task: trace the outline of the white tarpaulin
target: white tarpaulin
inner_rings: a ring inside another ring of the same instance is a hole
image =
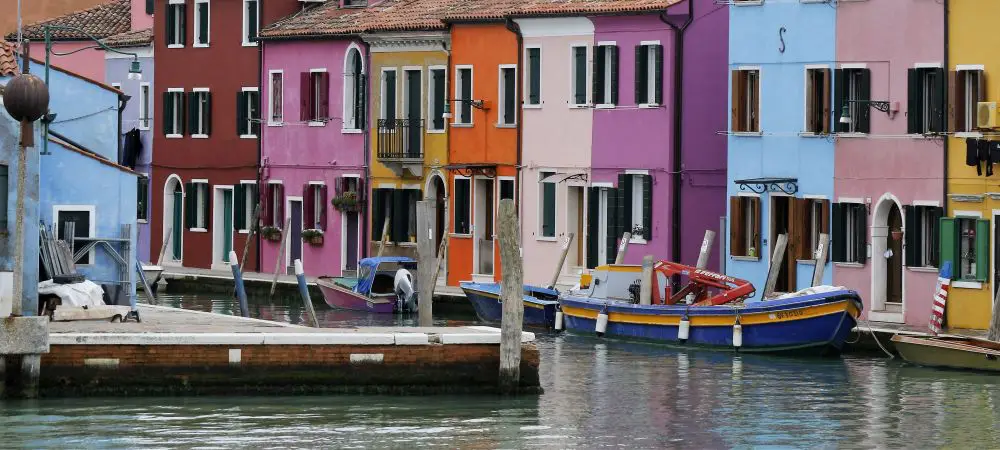
[[[105,306],[103,299],[103,289],[98,285],[92,281],[86,280],[80,283],[68,284],[57,284],[51,280],[47,280],[40,283],[38,289],[39,295],[57,295],[62,301],[62,305],[67,306],[81,307],[88,306]]]

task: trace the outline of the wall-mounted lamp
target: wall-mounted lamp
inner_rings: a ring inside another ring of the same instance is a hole
[[[852,118],[850,114],[850,104],[866,104],[871,107],[886,113],[890,118],[893,118],[895,112],[898,111],[898,102],[892,103],[888,101],[853,100],[848,100],[842,109],[842,112],[839,121],[842,124],[852,124]]]
[[[140,63],[137,58],[131,62],[128,77],[131,80],[142,80],[142,72],[141,68]]]
[[[445,119],[449,119],[453,117],[450,107],[450,103],[453,102],[466,103],[470,104],[473,108],[485,111],[490,109],[487,103],[483,100],[465,99],[446,99],[442,116]]]

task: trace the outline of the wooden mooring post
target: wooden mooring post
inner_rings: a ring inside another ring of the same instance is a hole
[[[618,250],[615,261],[615,264],[618,265],[623,264],[631,237],[631,232],[624,232],[619,245]]]
[[[997,290],[997,295],[995,295],[992,312],[990,326],[988,332],[988,339],[992,341],[1000,341],[1000,310],[997,309],[1000,308],[1000,290]]]
[[[251,220],[252,221],[248,224],[249,231],[248,233],[240,262],[241,272],[245,266],[245,262],[251,242],[259,227],[257,222],[260,212],[260,205],[259,202],[255,205]]]
[[[376,257],[382,257],[384,250],[389,237],[389,227],[390,223],[387,217],[383,222],[383,227],[378,249]]]
[[[772,252],[771,261],[762,298],[766,298],[771,295],[774,291],[778,276],[783,262],[785,251],[787,244],[787,234],[780,234],[777,238],[776,243]]]
[[[273,298],[276,288],[277,281],[280,273],[279,271],[282,266],[282,262],[284,259],[285,247],[287,244],[288,235],[291,224],[291,218],[287,218],[285,224],[285,226],[282,231],[281,240],[277,254],[275,265],[274,275],[269,294],[269,298]]]
[[[234,251],[230,251],[229,259],[234,280],[235,291],[241,311],[242,317],[250,317],[246,294],[241,269],[238,262],[236,252]]]
[[[319,328],[318,319],[312,303],[308,288],[307,282],[302,263],[300,259],[296,259],[294,262],[294,269],[297,280],[298,289],[311,325],[313,328]]]
[[[712,230],[706,230],[700,250],[699,256],[696,264],[696,268],[701,269],[705,269],[707,266],[711,252],[712,245],[717,234]]]
[[[816,250],[814,271],[811,286],[815,287],[821,285],[824,275],[826,263],[829,252],[829,235],[821,232],[819,239],[818,246]]]
[[[416,201],[416,230],[418,261],[417,265],[418,271],[418,278],[417,283],[418,297],[419,325],[423,327],[429,327],[433,325],[433,296],[436,274],[431,274],[436,259],[432,220],[435,216],[436,203],[429,200]]]
[[[550,283],[548,286],[550,289],[554,289],[557,283],[564,265],[571,245],[574,239],[575,234],[571,232],[566,235],[561,247],[561,254],[557,266]]]
[[[523,323],[523,266],[519,243],[518,219],[514,200],[504,199],[499,202],[497,225],[502,270],[501,293],[502,308],[499,381],[500,392],[504,394],[512,394],[517,392],[520,380],[521,346]]]
[[[654,255],[647,255],[643,257],[642,266],[641,276],[639,305],[651,305],[652,295],[652,286],[654,258]]]

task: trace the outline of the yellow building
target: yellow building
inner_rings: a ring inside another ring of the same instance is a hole
[[[371,61],[370,82],[372,123],[370,127],[371,153],[371,254],[376,254],[380,238],[388,222],[388,245],[383,255],[416,256],[415,231],[415,201],[427,198],[437,201],[436,235],[439,243],[445,229],[445,208],[447,195],[444,170],[448,157],[448,131],[444,115],[448,89],[448,71],[450,36],[446,29],[439,32],[403,32],[369,35],[364,38],[370,46]]]
[[[949,127],[947,183],[948,202],[947,217],[942,219],[940,241],[941,261],[951,261],[953,265],[953,283],[947,306],[947,323],[948,327],[984,329],[989,326],[998,277],[996,256],[998,251],[997,226],[1000,221],[1000,166],[994,171],[992,154],[1000,156],[1000,136],[995,112],[989,113],[989,102],[1000,102],[1000,83],[987,80],[1000,80],[1000,34],[982,32],[993,27],[993,17],[1000,17],[1000,2],[975,0],[955,0],[950,2],[948,47],[949,51],[946,79],[938,81],[940,86],[947,86],[947,119]]]

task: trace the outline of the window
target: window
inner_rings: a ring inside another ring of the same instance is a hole
[[[541,105],[540,97],[541,79],[540,77],[541,73],[540,59],[541,55],[541,49],[537,47],[530,47],[526,49],[527,73],[525,104],[535,106]]]
[[[256,39],[258,35],[259,27],[259,4],[258,0],[243,0],[243,46],[253,46],[257,45]]]
[[[269,71],[270,83],[270,88],[269,92],[270,96],[269,107],[269,124],[275,125],[283,123],[283,72],[279,71]]]
[[[516,125],[517,105],[516,99],[517,91],[516,66],[510,65],[502,65],[499,70],[500,80],[499,86],[500,110],[498,115],[499,125]]]
[[[761,201],[759,197],[743,196],[735,196],[730,198],[729,228],[730,238],[730,256],[760,258],[761,252]]]
[[[257,186],[255,181],[242,181],[234,187],[234,228],[239,231],[246,233],[256,224],[254,223],[255,213],[260,214],[260,212],[256,211],[258,202]]]
[[[760,71],[756,69],[741,69],[732,71],[732,119],[731,127],[733,132],[760,132],[759,109],[760,87],[759,83]]]
[[[458,113],[455,120],[456,124],[472,125],[472,119],[473,80],[473,70],[471,66],[460,66],[456,68],[456,80],[455,95],[457,102]]]
[[[309,182],[304,188],[304,197],[303,202],[304,228],[312,228],[322,230],[326,230],[327,214],[327,187],[323,184],[315,182]]]
[[[166,13],[166,42],[169,47],[181,47],[185,45],[186,25],[186,5],[182,2],[185,0],[171,0],[167,6]]]
[[[445,120],[443,116],[447,94],[446,79],[447,77],[445,68],[438,68],[430,67],[429,93],[431,101],[428,103],[430,122],[430,131],[440,131],[444,130],[445,124]]]
[[[990,221],[976,218],[962,217],[942,218],[940,222],[940,262],[951,261],[954,268],[954,281],[973,281],[986,282],[989,276],[989,249]]]
[[[366,113],[366,77],[363,71],[363,65],[360,51],[356,48],[352,48],[347,52],[344,80],[344,92],[345,93],[343,130],[360,130],[364,128],[364,121]]]
[[[539,175],[540,190],[542,195],[542,200],[540,204],[540,215],[541,219],[540,224],[540,236],[544,238],[554,238],[556,235],[556,183],[551,178],[556,174],[552,172],[541,171]]]
[[[416,202],[422,198],[422,191],[418,189],[407,189],[379,188],[373,190],[372,207],[373,237],[380,237],[387,221],[388,221],[389,239],[397,244],[415,242],[416,234],[416,225],[415,221],[416,211]]]
[[[211,133],[211,94],[206,88],[195,88],[194,91],[188,94],[188,122],[189,132],[192,137],[203,138],[207,138]]]
[[[194,15],[195,26],[194,47],[207,47],[209,44],[210,14],[209,9],[209,0],[195,0],[195,17]]]
[[[455,234],[471,234],[471,180],[468,178],[463,178],[455,177],[455,186],[454,190],[455,194]]]
[[[501,200],[506,199],[510,199],[515,200],[515,179],[500,179],[499,190],[500,188],[499,199]]]
[[[953,98],[955,99],[954,114],[949,117],[954,122],[951,126],[951,130],[959,132],[972,132],[978,128],[978,103],[986,100],[985,77],[982,69],[957,70],[953,76],[955,77]]]
[[[618,47],[613,44],[601,44],[594,48],[593,78],[593,93],[594,103],[598,105],[612,106],[618,103],[618,78],[619,66]]]
[[[164,119],[163,128],[164,134],[168,137],[179,137],[183,135],[185,126],[185,98],[183,90],[178,88],[172,88],[163,94],[163,115]]]
[[[938,267],[939,259],[939,247],[938,243],[939,233],[939,224],[944,209],[934,206],[904,205],[905,229],[904,234],[906,250],[906,265],[910,267]]]
[[[237,132],[240,137],[258,137],[260,133],[260,117],[259,106],[260,100],[258,88],[243,88],[241,92],[237,94]]]
[[[871,101],[871,70],[864,68],[852,68],[850,69],[840,69],[836,70],[834,78],[837,84],[834,90],[835,99],[834,106],[834,123],[838,132],[855,133],[870,133],[871,105],[864,102]],[[849,123],[841,123],[845,106],[849,115]]]
[[[620,221],[625,228],[621,231],[631,233],[633,241],[649,241],[652,237],[651,231],[652,219],[652,178],[649,174],[619,173],[618,189],[622,190],[622,196],[621,209],[619,213]]]
[[[799,260],[816,260],[816,251],[819,245],[820,234],[829,234],[829,201],[818,199],[794,199],[792,206],[793,210],[790,219],[790,228],[796,232],[797,242],[791,243],[795,252],[793,256]],[[802,223],[803,229],[795,230],[796,225]]]
[[[663,91],[662,87],[663,81],[663,46],[658,43],[645,43],[635,47],[635,72],[636,76],[635,97],[636,105],[661,105],[663,101],[662,97]]]
[[[329,108],[328,110],[329,95],[328,91],[329,83],[328,74],[325,69],[313,69],[308,72],[302,73],[301,96],[301,120],[310,122],[310,126],[323,125],[329,120]]]
[[[834,203],[832,207],[832,226],[831,245],[832,257],[834,262],[864,264],[867,260],[867,243],[868,227],[867,222],[868,214],[866,206],[860,203]]]
[[[283,183],[272,181],[267,184],[265,194],[262,199],[264,203],[262,206],[263,210],[263,225],[270,226],[280,229],[284,228],[284,200],[285,200]]]
[[[151,117],[150,92],[150,84],[147,82],[140,83],[139,108],[139,124],[138,126],[140,130],[149,130],[150,128]]]
[[[587,46],[572,46],[571,51],[572,56],[571,81],[572,99],[571,106],[587,106]]]
[[[58,205],[53,206],[54,216],[55,235],[62,239],[66,225],[70,223],[74,223],[74,229],[73,236],[76,238],[94,238],[96,230],[95,207],[90,205],[82,206],[65,206]],[[87,265],[94,264],[95,253],[93,250],[76,262],[79,265]],[[73,249],[74,254],[83,248],[89,242],[85,240],[74,240]]]
[[[0,230],[8,230],[8,223],[9,219],[8,215],[9,195],[9,166],[5,165],[0,165],[0,206]]]
[[[397,86],[396,69],[382,69],[381,105],[381,119],[391,122],[396,121],[397,94],[396,96]]]
[[[147,175],[141,174],[137,176],[137,220],[144,222],[148,220],[148,208],[149,186],[149,179]]]
[[[205,180],[194,180],[186,184],[185,211],[186,224],[188,229],[196,231],[203,231],[207,230],[207,220],[209,216],[209,183]]]
[[[829,134],[831,127],[831,90],[830,69],[821,68],[821,69],[806,69],[805,128],[806,132],[817,134]]]
[[[945,132],[945,91],[946,77],[943,68],[910,68],[908,72],[908,110],[907,114],[908,126],[908,133],[915,134]]]

